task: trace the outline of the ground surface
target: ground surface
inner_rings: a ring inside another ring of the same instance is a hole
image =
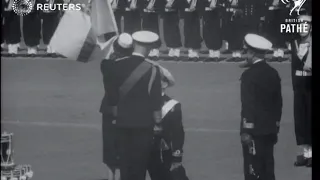
[[[15,161],[20,164],[31,164],[35,173],[33,180],[101,180],[107,177],[102,161],[102,153],[101,116],[98,111],[103,92],[102,78],[99,71],[99,62],[93,62],[86,64],[61,59],[49,60],[40,59],[36,60],[2,58],[1,91],[1,113],[2,129],[14,133]],[[240,118],[239,77],[243,70],[233,63],[185,63],[163,62],[164,66],[171,70],[176,79],[177,83],[168,93],[183,103],[183,112],[186,135],[184,164],[191,180],[243,180],[242,155],[238,131]],[[276,174],[278,180],[306,180],[311,179],[311,170],[304,168],[294,168],[293,163],[297,150],[295,146],[293,119],[293,104],[289,62],[280,64],[272,64],[279,72],[282,78],[284,106],[279,141],[275,148]]]

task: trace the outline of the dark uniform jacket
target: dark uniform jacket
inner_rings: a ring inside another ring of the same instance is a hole
[[[135,9],[142,12],[144,8],[144,4],[145,4],[144,0],[135,0],[137,1],[136,4],[137,9]],[[124,11],[126,8],[130,8],[130,5],[133,0],[130,0],[130,3],[129,0],[120,0],[118,1],[122,1],[121,4],[121,5]]]
[[[173,157],[173,161],[177,162],[181,162],[182,158],[183,148],[184,143],[185,135],[184,129],[182,121],[182,115],[181,104],[177,103],[167,114],[163,119],[162,123],[163,131],[161,135],[160,136],[164,141],[161,147],[166,146],[172,153]],[[171,99],[169,96],[165,95],[162,97],[163,103],[163,105]]]
[[[189,0],[181,0],[181,7],[184,12],[189,12],[184,10],[187,8],[188,10],[191,6],[191,3],[194,1],[196,0],[192,0],[190,0],[190,2],[187,1]],[[197,10],[195,11],[200,11],[201,9],[201,2],[202,4],[201,0],[197,0],[196,1],[197,1],[196,4],[195,9]]]
[[[210,8],[211,2],[211,1],[215,1],[213,0],[200,0],[199,8],[202,13],[206,11],[206,8]],[[212,10],[210,11],[217,10],[223,10],[223,9],[225,5],[224,2],[225,4],[225,0],[215,0],[217,1],[216,3],[216,7]]]
[[[312,87],[311,81],[312,77],[310,76],[296,76],[296,71],[302,71],[306,72],[303,70],[304,64],[305,62],[309,52],[306,53],[302,60],[300,60],[297,54],[298,52],[297,48],[295,44],[295,40],[291,42],[291,44],[292,52],[291,50],[292,60],[291,67],[292,71],[292,78],[293,90],[303,90],[301,91],[307,90],[311,91],[311,85]],[[299,47],[300,41],[300,40],[297,40],[297,44]]]
[[[163,12],[164,10],[165,4],[166,6],[166,0],[155,0],[155,2],[153,6],[153,10],[156,12]],[[152,0],[144,0],[144,9],[148,9],[147,8],[149,4]]]
[[[183,9],[182,5],[184,2],[184,0],[164,0],[164,9],[168,3],[172,1],[173,1],[171,6],[170,11],[184,10]]]
[[[104,86],[106,93],[101,105],[100,112],[107,112],[110,108],[110,106],[118,106],[117,119],[117,126],[121,127],[138,128],[152,127],[154,124],[153,116],[153,112],[156,111],[161,110],[162,101],[161,94],[161,84],[159,70],[158,69],[149,95],[148,87],[151,76],[152,70],[151,68],[133,87],[122,100],[123,101],[119,102],[119,89],[126,79],[129,77],[136,67],[142,63],[146,63],[143,57],[133,55],[129,57],[126,57],[119,61],[111,61],[104,65],[103,75],[104,81]]]
[[[126,0],[118,0],[117,7],[117,11],[124,12],[125,11],[125,7],[127,7],[127,5],[128,1]]]
[[[279,124],[281,119],[282,111],[281,79],[280,78],[277,71],[264,61],[261,61],[254,64],[242,74],[241,79],[241,101],[242,105],[241,116],[241,133],[248,133],[252,135],[262,135],[275,134],[279,132]]]

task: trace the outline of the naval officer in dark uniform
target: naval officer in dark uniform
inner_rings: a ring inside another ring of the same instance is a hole
[[[312,37],[311,20],[311,16],[307,15],[302,15],[298,18],[304,23],[302,24],[307,23],[307,32],[303,32],[299,33],[299,37],[291,43],[292,51],[292,79],[294,95],[294,112],[295,132],[297,145],[302,147],[303,153],[296,158],[295,166],[303,166],[312,167],[312,149],[311,126],[311,117],[312,119],[311,110],[311,90],[312,68]]]
[[[161,73],[162,85],[162,100],[163,104],[162,109],[162,121],[161,126],[163,130],[159,133],[155,133],[153,140],[153,144],[149,160],[148,171],[152,180],[188,180],[184,167],[182,166],[183,148],[185,138],[185,134],[182,119],[182,114],[181,103],[165,94],[165,90],[169,87],[171,87],[175,84],[172,74],[168,70],[163,67],[159,65]]]
[[[241,115],[241,126],[240,130],[244,162],[244,174],[245,180],[256,180],[260,179],[271,180],[275,180],[274,167],[274,146],[277,142],[277,136],[279,132],[279,128],[282,112],[281,80],[276,70],[266,63],[264,56],[267,50],[271,50],[272,46],[271,42],[261,36],[253,34],[249,34],[245,36],[245,46],[248,51],[248,57],[247,61],[249,68],[242,73],[241,80],[241,102],[242,106]]]
[[[116,61],[120,61],[120,60],[129,56],[132,54],[132,45],[133,41],[131,35],[125,33],[121,33],[117,39],[113,44],[113,51],[111,55],[102,60],[100,68],[103,76],[103,80],[105,92],[101,105],[100,110],[102,114],[102,123],[103,145],[103,161],[105,165],[106,163],[108,174],[108,180],[118,180],[117,177],[119,177],[119,153],[117,141],[117,128],[113,116],[111,109],[111,106],[108,105],[108,96],[107,91],[109,82],[113,80],[109,78],[109,73]]]
[[[152,144],[153,132],[154,127],[159,127],[161,120],[161,108],[162,104],[161,87],[161,82],[159,69],[148,62],[144,60],[152,48],[154,43],[158,41],[159,37],[157,34],[147,31],[137,31],[132,36],[134,41],[133,46],[133,52],[131,56],[115,62],[109,70],[108,68],[109,80],[106,85],[107,103],[111,107],[113,120],[116,125],[117,131],[117,143],[119,151],[121,180],[143,180],[145,179],[150,149]]]

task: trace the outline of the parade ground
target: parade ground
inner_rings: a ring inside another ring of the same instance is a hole
[[[105,167],[102,161],[102,148],[101,115],[98,111],[104,93],[99,61],[83,63],[62,59],[1,58],[1,131],[14,132],[14,159],[17,164],[31,164],[34,172],[33,180],[106,180],[107,174]],[[183,162],[190,180],[243,180],[242,151],[239,134],[241,105],[240,100],[240,76],[243,71],[237,63],[219,63],[159,62],[171,71],[176,80],[176,85],[167,93],[182,103],[183,118],[186,134]],[[275,147],[275,171],[277,180],[311,180],[311,168],[295,168],[293,164],[298,150],[295,145],[295,140],[293,118],[293,96],[289,63],[271,63],[277,69],[282,79],[283,113],[278,143]]]

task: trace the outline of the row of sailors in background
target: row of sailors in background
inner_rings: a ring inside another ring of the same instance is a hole
[[[22,17],[16,14],[13,10],[13,6],[14,0],[2,0],[2,9],[1,16],[3,31],[2,30],[1,48],[5,48],[4,47],[6,43],[8,46],[8,53],[13,56],[17,54],[20,47],[21,39],[22,35],[27,48],[27,54],[34,57],[37,53],[41,38],[46,47],[46,52],[53,55],[56,52],[50,47],[48,45],[55,30],[59,23],[60,18],[63,13],[56,8],[52,9],[40,11],[32,10],[29,14]],[[31,0],[34,7],[40,4],[56,4],[69,3],[71,0]],[[22,28],[20,27],[22,24]]]
[[[190,60],[198,60],[199,56],[199,52],[203,39],[206,46],[209,50],[209,60],[220,61],[220,52],[225,39],[225,48],[232,53],[232,59],[229,61],[242,61],[243,40],[245,33],[259,33],[271,40],[274,45],[274,60],[284,61],[284,49],[288,48],[286,43],[290,37],[280,31],[280,26],[288,16],[290,11],[290,3],[286,5],[279,0],[109,0],[112,6],[118,26],[119,30],[130,34],[142,29],[154,32],[158,34],[163,34],[162,38],[169,51],[168,56],[174,58],[179,58],[182,45],[182,37],[181,30],[183,30],[184,47],[188,49],[188,56]],[[41,22],[40,19],[43,18],[42,29],[42,33],[44,44],[48,44],[60,19],[61,14],[57,11],[44,12],[39,16],[35,12],[24,17],[23,20],[29,26],[23,27],[23,31],[25,42],[28,47],[28,54],[35,54],[40,41]],[[5,41],[9,46],[9,53],[16,54],[20,41],[20,18],[14,15],[14,13],[9,11],[7,16],[4,15],[5,32]],[[149,55],[153,59],[159,58],[160,52],[161,42],[159,42],[158,47],[152,50]],[[38,1],[57,3],[64,0],[40,0]],[[159,16],[163,19],[162,33],[160,33],[160,25]],[[183,29],[180,29],[180,19],[184,19]],[[46,51],[50,53],[54,52],[49,46]],[[306,9],[312,6],[305,4]],[[124,22],[122,28],[122,17]]]

